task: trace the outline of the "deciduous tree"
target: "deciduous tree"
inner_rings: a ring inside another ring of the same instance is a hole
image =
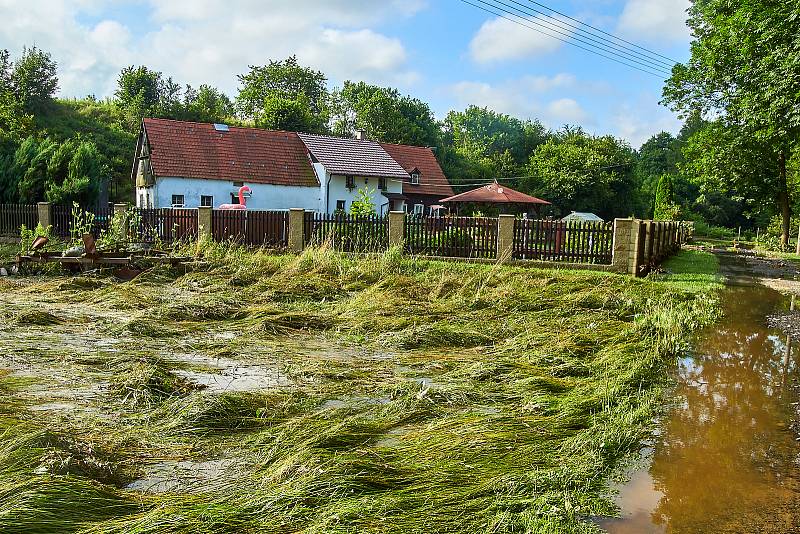
[[[791,211],[791,201],[788,187],[787,162],[796,148],[800,129],[800,33],[797,26],[800,21],[800,5],[796,2],[776,2],[768,0],[754,0],[746,2],[733,2],[729,0],[693,0],[689,13],[688,23],[694,34],[689,63],[676,65],[664,91],[664,101],[677,110],[686,114],[699,110],[719,117],[720,121],[747,139],[748,153],[755,151],[773,160],[748,174],[739,174],[738,188],[769,191],[783,219],[782,244],[788,243]],[[771,187],[763,188],[763,178],[769,170]]]

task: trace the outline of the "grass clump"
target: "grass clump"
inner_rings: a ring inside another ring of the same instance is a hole
[[[64,322],[61,318],[49,312],[41,310],[26,310],[19,313],[15,316],[14,321],[17,325],[24,326],[50,326],[60,324]]]

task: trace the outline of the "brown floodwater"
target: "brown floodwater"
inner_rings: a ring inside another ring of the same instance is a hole
[[[798,356],[800,349],[787,336],[766,326],[766,315],[789,311],[795,304],[792,299],[759,284],[731,286],[723,294],[725,315],[721,322],[699,333],[693,356],[680,360],[678,384],[674,391],[675,406],[663,421],[659,433],[645,452],[646,467],[632,473],[629,482],[621,487],[617,502],[622,510],[622,519],[600,520],[600,526],[611,533],[777,533],[800,532],[800,444],[791,424],[797,416]]]

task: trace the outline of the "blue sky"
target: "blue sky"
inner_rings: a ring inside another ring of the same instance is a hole
[[[597,56],[503,20],[457,0],[172,0],[168,1],[32,0],[0,0],[0,47],[18,53],[24,45],[35,44],[51,52],[60,65],[61,96],[111,95],[119,69],[130,64],[146,64],[186,84],[211,83],[235,97],[237,86],[236,75],[247,71],[247,64],[262,64],[294,53],[304,63],[326,72],[333,88],[348,78],[392,86],[430,103],[439,119],[451,109],[462,109],[473,103],[523,118],[537,118],[554,129],[566,123],[579,124],[595,134],[609,133],[629,140],[635,148],[660,130],[677,131],[680,125],[672,113],[658,105],[663,80]],[[547,0],[541,3],[682,62],[688,57],[689,35],[684,23],[688,0]]]

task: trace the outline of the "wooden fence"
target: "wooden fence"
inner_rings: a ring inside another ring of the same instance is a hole
[[[440,218],[407,216],[405,223],[405,249],[407,253],[449,257],[480,258],[497,258],[498,218],[448,217]]]
[[[256,246],[276,247],[281,248],[287,246],[288,240],[288,212],[282,211],[255,211],[213,210],[212,215],[212,236],[214,240],[219,241],[231,240],[245,245]]]
[[[574,221],[538,220],[516,219],[514,226],[514,258],[553,261],[565,261],[573,263],[608,264],[612,263],[613,245],[613,223]]]
[[[5,236],[18,236],[22,225],[30,229],[35,229],[39,221],[37,205],[11,204],[0,204],[0,235]]]
[[[111,219],[113,215],[113,206],[108,206],[102,207],[92,210],[88,210],[68,205],[53,205],[51,208],[51,222],[54,235],[63,238],[70,237],[71,231],[76,225],[75,217],[77,216],[90,226],[90,231],[97,239],[102,231],[108,230]]]
[[[380,216],[358,216],[343,214],[335,214],[331,215],[316,213],[307,213],[304,222],[304,231],[306,243],[317,245],[326,244],[338,250],[346,252],[374,252],[388,249],[388,218]]]
[[[149,209],[131,208],[130,213],[130,220],[133,228],[143,242],[153,243],[157,242],[170,243],[180,241],[189,241],[198,237],[198,218],[196,209],[175,209],[171,208]]]
[[[402,246],[406,253],[432,256],[481,260],[512,259],[520,261],[541,261],[588,265],[595,269],[610,270],[642,276],[682,246],[691,237],[691,225],[682,222],[617,219],[612,223],[516,219],[510,215],[497,218],[447,217],[438,218],[413,216],[394,211],[387,217],[378,216],[328,215],[301,210],[279,211],[227,211],[207,209],[149,209],[127,208],[123,205],[117,208],[128,211],[129,231],[138,235],[141,241],[153,243],[170,243],[198,239],[201,229],[217,241],[231,240],[247,246],[286,248],[298,253],[307,245],[327,245],[345,252],[381,252],[392,246]],[[92,213],[72,207],[42,203],[38,206],[0,204],[0,235],[18,236],[21,225],[34,228],[39,224],[52,226],[55,236],[70,237],[71,232],[79,233],[84,229],[76,228],[76,217],[96,236],[109,227],[113,212],[111,206]]]

